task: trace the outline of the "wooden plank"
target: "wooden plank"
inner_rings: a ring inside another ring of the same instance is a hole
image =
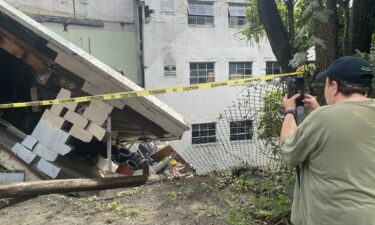
[[[5,198],[27,196],[39,195],[57,193],[64,193],[85,191],[89,191],[111,189],[141,186],[147,182],[148,175],[144,175],[140,176],[132,176],[112,177],[92,179],[75,179],[55,180],[37,181],[17,183],[4,185],[0,185],[0,199]]]
[[[34,69],[37,74],[37,79],[39,83],[44,84],[48,81],[49,78],[52,74],[45,65],[47,65],[50,67],[56,63],[47,57],[28,44],[5,29],[0,26],[0,47],[11,54],[20,59]]]
[[[152,154],[150,154],[150,157],[158,161],[159,160],[161,160],[177,152],[169,145],[165,145],[167,146],[164,146],[159,150],[156,152]]]
[[[17,183],[5,185],[0,185],[0,198],[7,198],[14,197],[40,195],[44,194],[61,193],[75,192],[84,191],[89,191],[109,189],[113,189],[127,187],[131,187],[140,186],[146,183],[148,179],[149,173],[149,166],[147,162],[143,162],[143,176],[133,176],[129,177],[125,176],[117,177],[111,177],[91,179],[76,179],[54,180],[36,181]]]
[[[37,88],[35,87],[31,87],[30,89],[31,101],[38,101],[38,95]],[[40,112],[41,109],[40,106],[32,106],[32,112]]]

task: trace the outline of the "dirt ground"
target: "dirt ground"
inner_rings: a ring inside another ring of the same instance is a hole
[[[41,196],[4,207],[0,209],[0,225],[48,225],[52,224],[57,225],[79,225],[83,224],[98,225],[106,224],[147,225],[223,225],[228,224],[215,213],[216,208],[224,209],[217,196],[208,189],[210,184],[206,177],[194,177],[183,180],[149,184],[135,188],[108,190],[97,193],[91,193],[85,197],[80,197],[68,195],[51,195]]]

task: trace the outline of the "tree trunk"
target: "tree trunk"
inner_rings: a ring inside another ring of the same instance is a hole
[[[372,33],[374,29],[374,23],[372,23],[372,19],[374,16],[374,10],[375,0],[353,0],[353,11],[352,28],[353,26],[352,39],[353,51],[358,50],[362,52],[370,53]]]
[[[325,42],[326,48],[321,47],[323,46],[317,45],[315,46],[316,50],[316,70],[321,71],[325,70],[334,60],[338,58],[338,38],[337,15],[337,4],[336,0],[325,0],[326,6],[331,12],[327,23],[322,22],[317,19],[314,24],[315,33],[316,37],[321,39]],[[321,7],[324,7],[322,2]]]
[[[283,23],[276,4],[274,0],[257,0],[258,10],[262,24],[263,24],[273,52],[283,71],[284,72],[291,72],[292,68],[289,66],[289,62],[293,57],[294,49],[291,43],[289,38],[288,33]]]
[[[59,193],[63,193],[84,191],[88,191],[108,189],[112,189],[126,187],[131,187],[140,186],[146,183],[148,176],[146,175],[142,176],[125,177],[113,177],[94,179],[74,179],[56,180],[34,181],[25,182],[3,185],[0,186],[0,199],[3,198],[40,195],[44,194]]]
[[[287,15],[289,31],[289,39],[293,41],[295,36],[295,32],[294,15],[294,0],[288,0],[286,1],[287,11]]]
[[[344,31],[342,45],[341,49],[343,57],[344,56],[349,55],[353,52],[352,41],[351,42],[352,35],[352,31],[351,33],[352,27],[352,23],[350,13],[349,0],[343,0],[341,3],[341,7],[343,8],[344,12]]]
[[[143,175],[139,176],[132,176],[110,177],[91,179],[71,179],[55,180],[33,181],[24,182],[2,185],[0,185],[0,199],[5,198],[31,196],[47,194],[58,193],[64,193],[84,191],[91,191],[98,190],[113,189],[127,187],[133,187],[140,186],[146,183],[148,179],[149,175],[149,166],[147,161],[143,161],[142,164]]]

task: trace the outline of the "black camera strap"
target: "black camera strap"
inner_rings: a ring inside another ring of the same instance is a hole
[[[300,176],[301,172],[301,169],[299,164],[298,166],[296,166],[295,170],[296,168],[296,175],[299,187],[301,186]]]

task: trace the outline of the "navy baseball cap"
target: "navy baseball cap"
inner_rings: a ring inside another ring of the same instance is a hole
[[[359,84],[367,84],[371,83],[373,76],[374,78],[373,70],[372,66],[366,61],[358,57],[348,56],[344,56],[334,61],[328,68],[328,69],[318,74],[316,78],[318,80],[322,79],[328,76],[333,78],[334,80],[341,81],[345,81],[350,83]]]

